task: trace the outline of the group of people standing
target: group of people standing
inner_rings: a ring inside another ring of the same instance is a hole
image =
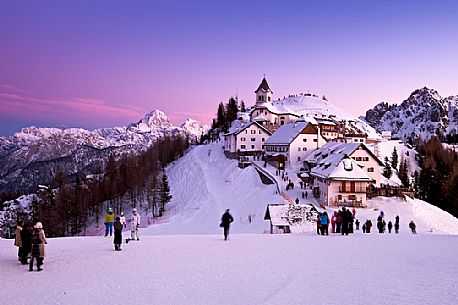
[[[121,251],[122,237],[122,232],[127,226],[126,219],[122,211],[119,215],[115,217],[114,213],[112,208],[109,208],[104,221],[105,227],[105,237],[112,237],[114,227],[114,239],[115,251]],[[141,221],[141,217],[136,208],[132,208],[132,213],[130,218],[131,224],[131,237],[126,239],[126,245],[129,241],[134,240],[139,241],[139,237],[138,232],[140,225]]]
[[[348,235],[349,233],[353,233],[353,228],[355,217],[356,212],[354,208],[352,211],[344,207],[342,209],[338,211],[334,211],[333,215],[331,218],[331,232],[334,233],[340,233],[343,235]],[[357,224],[359,227],[359,223],[357,220]]]
[[[43,271],[42,267],[45,255],[45,244],[47,243],[43,227],[41,222],[36,222],[32,229],[32,223],[24,221],[21,225],[17,225],[15,233],[15,244],[18,248],[18,261],[20,261],[22,265],[29,265],[29,271],[33,271],[34,260],[36,260],[37,271]]]

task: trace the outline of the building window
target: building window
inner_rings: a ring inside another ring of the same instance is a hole
[[[307,139],[305,138],[304,137],[303,142],[307,142]]]
[[[362,161],[362,157],[356,157],[356,161]]]
[[[371,167],[366,170],[369,172],[374,172],[374,168],[372,167]]]
[[[251,130],[251,134],[256,134],[256,130]]]
[[[348,195],[348,199],[351,200],[356,200],[356,195]]]
[[[298,157],[297,161],[301,161],[301,157]]]
[[[255,145],[251,145],[251,148],[254,149],[255,147]]]
[[[259,132],[260,135],[262,133],[260,129]]]
[[[265,115],[267,115],[267,111],[265,111]]]
[[[265,138],[262,138],[262,142],[266,141],[265,140]]]
[[[256,141],[256,138],[251,138],[251,141]]]
[[[242,141],[246,141],[246,138],[242,137],[241,140]]]
[[[317,142],[318,140],[317,139],[313,139],[313,142]]]
[[[269,95],[268,100],[269,101],[271,101],[271,97]]]
[[[306,151],[307,151],[307,148],[306,147],[302,147],[304,148],[301,150]]]
[[[248,130],[245,130],[246,135],[248,132]]]
[[[338,199],[339,201],[342,200],[342,195],[338,195]]]
[[[282,120],[280,123],[280,125],[284,125],[284,121]]]
[[[246,145],[241,145],[241,149],[245,149],[246,147]]]
[[[369,157],[363,157],[363,161],[369,161]]]
[[[298,151],[301,151],[301,149],[302,148],[298,147]]]

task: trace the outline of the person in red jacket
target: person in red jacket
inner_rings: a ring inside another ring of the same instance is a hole
[[[335,229],[337,220],[337,211],[334,211],[332,218],[331,216],[331,221],[332,233],[335,233]]]

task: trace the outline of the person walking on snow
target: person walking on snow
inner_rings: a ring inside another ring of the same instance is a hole
[[[113,234],[113,228],[114,216],[113,209],[111,208],[109,208],[104,221],[105,227],[105,237],[108,237],[108,233],[111,238]]]
[[[222,227],[224,230],[224,240],[227,240],[229,233],[230,224],[234,221],[234,220],[230,213],[229,214],[229,209],[226,209],[225,213],[222,215],[220,227]]]
[[[136,240],[139,241],[138,233],[138,229],[140,225],[141,221],[141,219],[139,213],[138,213],[136,208],[134,208],[132,209],[131,222],[131,236],[130,240]],[[126,244],[129,240],[128,238],[126,241]]]
[[[416,229],[416,225],[413,220],[409,223],[409,228],[410,228],[413,234],[417,234]]]
[[[32,236],[31,227],[32,227],[30,223],[27,223],[23,228],[20,234],[21,234],[22,245],[22,249],[21,264],[23,265],[27,265],[28,263],[28,257],[31,251],[32,245]]]
[[[122,234],[123,224],[122,225],[119,215],[118,218],[117,216],[113,225],[114,227],[114,239],[115,251],[121,251],[122,238]]]

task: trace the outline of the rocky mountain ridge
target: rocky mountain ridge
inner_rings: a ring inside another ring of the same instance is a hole
[[[444,98],[435,90],[424,87],[416,90],[405,100],[399,105],[383,102],[378,104],[373,108],[367,111],[365,117],[361,117],[379,132],[386,131],[391,131],[393,137],[399,138],[406,142],[418,139],[428,140],[432,136],[437,136],[441,139],[445,139],[450,135],[456,135],[458,132],[458,96],[452,96]]]
[[[90,131],[80,128],[49,128],[27,127],[9,137],[0,137],[0,191],[13,191],[17,189],[25,191],[33,190],[39,184],[48,184],[58,171],[62,171],[70,175],[78,173],[90,173],[98,166],[104,163],[110,154],[119,155],[126,153],[135,153],[145,150],[158,138],[168,135],[179,135],[188,137],[192,140],[197,140],[200,135],[208,130],[208,126],[192,120],[192,124],[184,124],[179,127],[173,126],[169,118],[161,110],[154,110],[146,115],[141,120],[126,127],[101,128]]]

